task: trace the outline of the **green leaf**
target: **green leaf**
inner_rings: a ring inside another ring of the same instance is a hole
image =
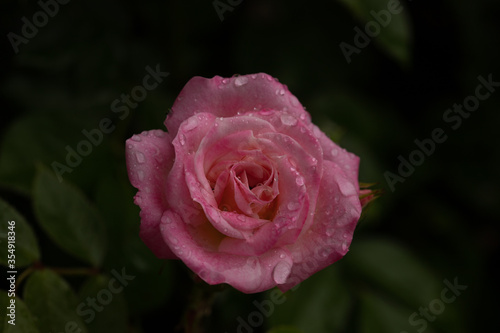
[[[39,331],[35,325],[35,321],[32,315],[24,302],[18,297],[14,298],[10,298],[8,294],[4,291],[0,289],[0,308],[2,309],[2,314],[0,317],[0,328],[3,333],[38,333]],[[15,299],[15,317],[9,316],[10,310],[11,309],[7,309],[11,304],[10,299]],[[6,308],[8,313],[4,314],[3,312]]]
[[[79,314],[83,314],[82,318],[85,322],[89,330],[94,333],[121,332],[126,332],[128,323],[128,314],[126,302],[122,292],[126,286],[122,286],[115,278],[100,275],[91,278],[85,283],[79,293],[79,299],[83,301],[89,299],[96,299],[96,308],[102,311],[94,311],[93,307],[87,304],[80,309]]]
[[[403,65],[408,65],[410,58],[410,48],[412,43],[411,36],[409,18],[405,8],[401,5],[400,1],[394,0],[339,0],[344,3],[363,24],[359,28],[366,34],[365,26],[368,22],[372,22],[369,27],[379,27],[379,29],[373,30],[368,29],[368,38],[372,39],[387,53]],[[370,37],[370,30],[372,33],[373,37]]]
[[[132,201],[136,190],[129,184],[123,162],[123,172],[105,176],[100,182],[96,195],[96,203],[103,215],[107,228],[114,231],[108,238],[109,249],[104,265],[109,270],[125,267],[131,274],[136,275],[136,279],[125,289],[125,295],[130,305],[129,311],[134,314],[141,313],[153,309],[166,301],[171,293],[173,285],[172,279],[171,263],[160,260],[151,252],[139,237],[139,230],[140,222],[139,209]],[[143,285],[149,285],[145,290]],[[146,298],[149,302],[143,302]]]
[[[87,329],[82,320],[77,314],[77,299],[75,294],[66,281],[54,272],[48,269],[41,271],[36,271],[27,280],[24,291],[24,298],[27,306],[36,319],[38,329],[42,332],[57,332],[78,331],[82,333],[86,333]]]
[[[342,263],[336,263],[335,265],[319,272],[301,283],[297,289],[291,290],[279,297],[275,295],[273,298],[273,293],[280,293],[276,290],[270,291],[266,300],[277,300],[273,303],[275,312],[269,318],[270,322],[273,326],[284,325],[292,325],[306,332],[330,332],[345,331],[348,323],[349,314],[352,308],[353,303],[348,290],[346,287],[347,283],[341,279],[339,270]]]
[[[40,253],[36,237],[30,225],[26,221],[24,217],[5,201],[0,198],[0,246],[7,248],[8,234],[14,232],[15,234],[15,267],[23,267],[31,264],[40,258]],[[9,253],[5,249],[0,252],[0,264],[8,267],[8,257]],[[8,221],[16,221],[13,230],[9,230],[9,226]]]
[[[361,298],[359,322],[359,333],[381,333],[394,332],[415,331],[415,328],[410,327],[409,318],[413,311],[400,305],[390,301],[382,296],[364,290],[361,294]],[[432,331],[427,332],[432,333]]]
[[[89,116],[90,112],[73,113],[69,114],[62,112],[47,112],[40,114],[24,116],[16,120],[6,131],[0,147],[0,185],[27,195],[31,194],[32,186],[36,173],[36,166],[41,163],[49,166],[58,171],[62,179],[74,182],[80,187],[85,189],[93,184],[96,174],[107,168],[110,157],[108,144],[91,144],[87,136],[83,134],[83,130],[92,131],[99,127],[99,123],[105,116],[100,118],[96,115]],[[78,154],[79,145],[87,142],[91,150],[86,156]],[[105,143],[108,136],[102,133],[102,139],[94,142]]]
[[[362,283],[366,283],[377,289],[386,292],[389,296],[402,302],[412,308],[417,308],[423,304],[427,304],[429,301],[438,296],[442,287],[440,282],[424,264],[407,249],[395,243],[385,239],[358,239],[351,244],[350,251],[345,258],[345,262],[349,267],[353,276],[357,277]]]
[[[60,182],[47,168],[41,167],[35,180],[33,193],[35,213],[41,226],[57,245],[76,257],[95,266],[99,266],[102,262],[105,252],[105,230],[102,219],[98,212],[78,189],[67,182]]]
[[[304,333],[304,331],[298,329],[292,326],[278,326],[280,327],[275,327],[268,331],[268,333]]]

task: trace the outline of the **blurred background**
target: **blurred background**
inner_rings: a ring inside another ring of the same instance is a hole
[[[193,313],[209,312],[203,323],[207,332],[361,332],[455,332],[483,332],[497,326],[499,273],[496,269],[499,247],[498,125],[500,121],[499,15],[500,3],[492,0],[468,1],[371,0],[303,1],[120,1],[70,0],[1,1],[0,120],[0,263],[7,272],[7,221],[15,220],[17,279],[16,327],[8,324],[2,309],[1,332],[182,332],[183,313],[190,303],[197,306]],[[268,292],[248,296],[227,287],[216,294],[212,308],[195,300],[193,276],[181,262],[157,260],[138,238],[139,212],[132,200],[136,190],[128,183],[124,157],[124,141],[135,133],[163,127],[164,118],[184,84],[194,76],[214,77],[265,72],[284,82],[311,114],[314,122],[342,146],[361,157],[360,182],[374,182],[386,192],[366,209],[354,236],[350,252],[342,260],[303,282],[298,289],[284,294],[276,303]],[[414,140],[429,142],[435,129],[440,129],[447,140],[434,144],[434,152],[425,155]],[[140,90],[144,77],[152,71],[162,71],[153,90]],[[0,301],[4,310],[9,303],[9,282],[3,279]],[[467,102],[462,112],[447,111]],[[123,99],[132,94],[136,100]]]

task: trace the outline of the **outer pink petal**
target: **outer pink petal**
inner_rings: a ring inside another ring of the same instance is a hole
[[[207,112],[219,117],[229,117],[257,110],[285,110],[289,113],[310,121],[310,116],[304,109],[296,97],[289,92],[288,88],[267,74],[261,73],[230,78],[224,78],[216,76],[211,79],[196,77],[192,78],[183,88],[166,119],[165,125],[172,136],[176,135],[181,123],[196,113]]]
[[[160,230],[166,242],[172,245],[172,251],[195,273],[209,284],[215,284],[226,283],[245,293],[255,293],[267,290],[285,282],[290,275],[292,260],[290,253],[285,249],[273,249],[258,257],[252,256],[243,256],[212,251],[208,251],[192,237],[191,227],[183,222],[179,215],[169,210],[164,213]]]
[[[162,239],[159,229],[160,222],[163,211],[168,208],[165,189],[166,180],[172,166],[174,158],[174,152],[170,137],[164,132],[160,130],[152,130],[144,132],[140,135],[135,135],[126,141],[126,160],[128,173],[131,184],[139,190],[135,197],[135,202],[141,209],[140,215],[141,219],[140,236],[145,243],[153,252],[157,257],[162,258],[172,259],[176,257]]]
[[[337,164],[344,172],[349,179],[354,182],[356,187],[358,187],[358,177],[359,161],[359,157],[352,153],[351,153],[340,147],[329,138],[315,125],[311,124],[311,129],[314,134],[318,139],[323,150],[323,159],[331,161]]]
[[[317,203],[313,225],[299,237],[296,243],[286,246],[292,254],[294,265],[291,274],[285,284],[279,287],[282,291],[286,291],[318,271],[323,269],[343,257],[347,252],[351,242],[356,225],[361,213],[361,207],[356,186],[337,165],[329,161],[324,161],[324,173]]]

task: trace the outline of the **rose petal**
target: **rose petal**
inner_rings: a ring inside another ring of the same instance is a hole
[[[141,208],[140,215],[141,219],[140,236],[147,246],[160,258],[176,258],[168,247],[164,242],[159,232],[159,226],[162,214],[165,208],[168,207],[164,185],[166,182],[167,176],[172,166],[174,157],[174,152],[170,137],[164,132],[160,130],[145,131],[140,135],[135,135],[126,141],[126,160],[128,175],[132,185],[139,190],[135,197],[135,203]]]
[[[193,272],[197,274],[205,281],[210,284],[228,283],[237,289],[245,293],[255,293],[267,290],[273,287],[278,283],[272,278],[282,281],[287,272],[283,265],[292,265],[292,257],[286,249],[272,249],[259,257],[234,255],[221,252],[209,251],[193,237],[194,228],[184,223],[179,215],[172,211],[166,211],[163,218],[163,222],[160,226],[160,232],[166,243],[171,245],[172,250]],[[277,266],[278,271],[274,272]]]
[[[313,130],[313,132],[318,139],[320,143],[323,150],[323,159],[331,161],[335,163],[340,167],[353,183],[356,188],[359,187],[358,183],[358,179],[359,157],[352,153],[348,152],[344,149],[340,147],[336,144],[330,139],[329,139],[316,125],[312,124],[310,125]]]
[[[278,287],[284,292],[318,271],[332,264],[341,258],[347,253],[356,225],[361,213],[361,207],[357,192],[343,194],[341,187],[354,187],[351,179],[343,172],[341,168],[331,161],[324,161],[325,171],[322,180],[313,223],[309,229],[302,233],[295,243],[286,246],[292,255],[294,263],[291,275],[286,283]]]
[[[268,75],[261,73],[230,78],[224,78],[216,76],[211,79],[199,77],[194,77],[184,86],[166,119],[165,125],[172,136],[176,135],[181,123],[196,113],[207,112],[219,117],[229,117],[257,110],[285,110],[289,113],[302,118],[306,121],[310,122],[310,117],[295,96],[290,93],[287,87]]]

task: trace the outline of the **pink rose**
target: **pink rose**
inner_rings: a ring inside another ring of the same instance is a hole
[[[156,130],[147,131],[126,140],[126,158],[130,182],[139,190],[134,201],[141,209],[141,238],[159,258],[179,258],[193,271],[209,284],[226,283],[245,293],[260,292],[276,286],[285,291],[338,260],[347,253],[361,210],[358,182],[359,158],[336,145],[318,127],[311,123],[309,114],[283,84],[265,73],[228,78],[216,77],[210,79],[195,77],[188,82],[179,95],[164,123],[168,131]]]

